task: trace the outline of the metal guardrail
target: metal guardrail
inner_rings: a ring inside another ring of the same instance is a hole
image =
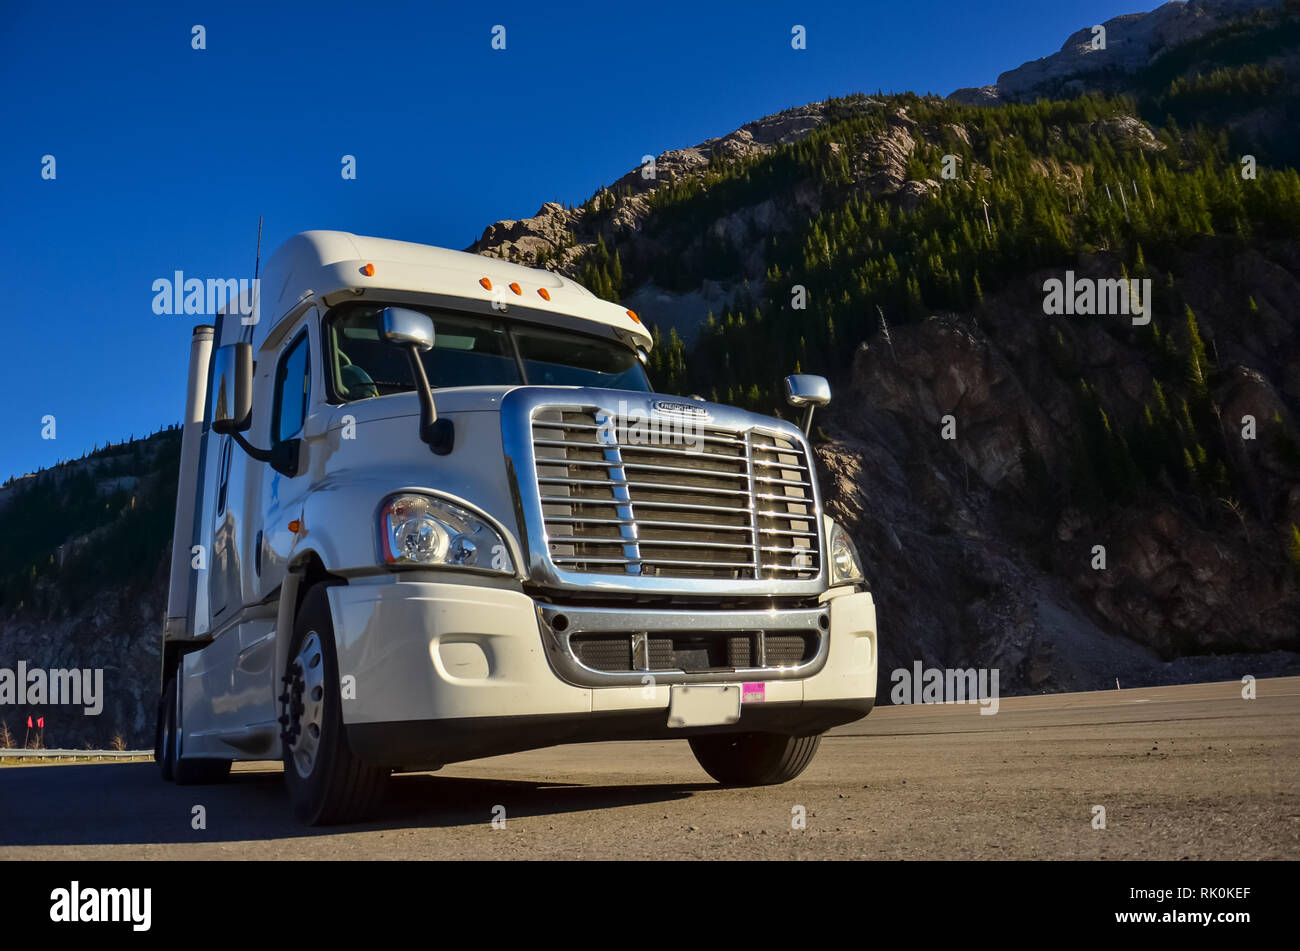
[[[126,759],[142,757],[153,757],[153,750],[86,750],[64,749],[16,749],[0,749],[0,759],[24,759],[28,758],[49,759]]]

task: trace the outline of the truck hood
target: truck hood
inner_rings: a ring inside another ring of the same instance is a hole
[[[629,412],[641,411],[657,415],[698,417],[709,424],[720,424],[740,430],[753,425],[798,432],[797,427],[786,421],[722,404],[664,394],[572,386],[503,385],[446,388],[433,391],[438,416],[480,412],[500,413],[505,397],[512,392],[545,395],[548,401],[604,406],[613,412],[626,405]],[[358,423],[405,417],[419,417],[420,409],[417,393],[404,392],[334,406],[328,428],[341,426],[346,415]]]

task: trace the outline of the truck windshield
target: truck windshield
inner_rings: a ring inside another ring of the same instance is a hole
[[[612,341],[569,331],[520,325],[445,311],[426,310],[435,322],[435,347],[422,355],[425,370],[433,389],[463,386],[528,384],[588,386],[649,392],[650,385],[635,351]],[[328,361],[334,393],[346,402],[414,389],[408,354],[404,349],[384,342],[380,333],[382,305],[355,305],[335,310],[326,323],[330,352]]]

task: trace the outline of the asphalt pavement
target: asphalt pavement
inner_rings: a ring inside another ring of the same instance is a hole
[[[162,782],[152,762],[0,766],[0,859],[310,858],[489,859],[1291,859],[1300,858],[1300,677],[1257,681],[1255,699],[1244,699],[1240,682],[1004,698],[996,715],[981,715],[979,705],[887,706],[828,735],[811,767],[791,784],[753,789],[723,789],[698,768],[685,741],[576,745],[490,758],[394,778],[388,799],[374,822],[315,830],[298,825],[290,813],[278,765],[237,764],[227,784],[182,788]]]

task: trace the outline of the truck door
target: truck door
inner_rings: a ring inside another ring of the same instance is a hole
[[[315,312],[313,308],[302,325],[289,333],[277,354],[271,379],[269,440],[273,445],[302,438],[315,387],[322,385],[313,371]],[[302,515],[302,501],[310,482],[309,452],[301,451],[302,467],[293,477],[265,466],[260,486],[262,539],[259,555],[259,591],[268,593],[282,582],[300,535],[288,526]]]
[[[262,597],[268,578],[276,576],[276,560],[266,558],[278,540],[287,553],[295,536],[287,524],[301,514],[301,498],[309,481],[305,473],[294,479],[245,454],[229,436],[214,437],[215,466],[211,512],[212,552],[208,589],[214,628],[224,631],[204,653],[211,655],[203,687],[212,704],[210,720],[213,733],[244,736],[243,744],[274,737],[278,672],[274,669],[276,604]],[[261,351],[255,372],[262,381],[254,385],[254,424],[248,435],[254,445],[274,445],[299,436],[313,395],[310,320],[287,333],[280,344]],[[257,744],[240,748],[261,750]]]

